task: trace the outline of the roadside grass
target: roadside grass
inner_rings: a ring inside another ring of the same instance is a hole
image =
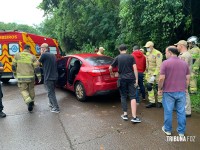
[[[190,97],[192,105],[192,111],[194,111],[200,113],[200,76],[198,76],[197,85],[198,90],[197,94],[190,94]]]

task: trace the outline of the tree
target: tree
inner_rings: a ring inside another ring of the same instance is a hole
[[[164,50],[164,49],[167,45],[171,44],[171,39],[175,36],[174,31],[181,23],[184,15],[182,13],[182,4],[180,1],[164,0],[156,1],[158,0],[139,0],[135,1],[131,0],[126,0],[128,1],[121,1],[120,7],[121,7],[120,15],[121,21],[120,19],[121,31],[120,38],[127,36],[126,38],[125,38],[128,43],[138,43],[142,46],[146,42],[150,40],[154,41],[154,42],[159,49]]]
[[[22,24],[10,23],[6,23],[0,22],[0,29],[3,30],[14,30],[12,31],[16,30],[26,32],[38,34],[42,34],[36,29],[38,28],[34,27]]]
[[[68,49],[81,49],[84,44],[89,44],[97,46],[103,45],[109,49],[114,49],[115,45],[115,40],[118,35],[118,12],[119,0],[112,0],[114,1],[106,0],[102,1],[98,0],[62,0],[57,4],[53,6],[51,1],[49,7],[48,5],[47,0],[44,0],[42,4],[40,5],[43,10],[44,9],[47,14],[53,14],[53,17],[56,21],[55,28],[62,44]]]
[[[95,46],[103,46],[107,49],[109,53],[113,53],[113,51],[117,45],[124,43],[130,46],[136,43],[142,46],[148,41],[150,40],[154,41],[155,45],[159,50],[164,51],[165,47],[174,43],[181,39],[187,39],[189,35],[200,35],[200,31],[199,24],[200,20],[197,12],[200,5],[199,0],[176,0],[178,1],[170,0],[111,0],[113,1],[107,0],[43,0],[39,7],[44,10],[48,18],[43,25],[45,34],[55,35],[62,45],[67,51],[75,49],[78,50],[84,49],[88,45]]]

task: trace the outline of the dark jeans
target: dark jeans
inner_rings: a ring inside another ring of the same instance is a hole
[[[144,98],[145,100],[145,88],[143,83],[144,79],[144,74],[140,72],[138,72],[138,86],[140,87],[140,91],[137,87],[136,94],[136,100],[138,104],[140,101],[139,96],[139,92],[141,92],[143,100]]]
[[[59,106],[58,105],[55,93],[55,86],[56,80],[49,80],[45,81],[45,87],[48,93],[46,94],[48,94],[49,102],[53,107],[54,108],[58,110],[59,110]]]
[[[129,97],[131,100],[136,99],[136,89],[134,85],[135,84],[135,80],[129,79],[119,79],[120,83],[119,89],[121,98],[122,110],[125,112],[127,112],[128,107],[127,106],[127,98],[129,94]]]
[[[3,94],[2,91],[1,82],[0,84],[0,113],[2,111],[4,107],[2,103]]]
[[[137,86],[136,91],[136,102],[139,103],[140,103],[139,91],[140,91]]]
[[[138,84],[140,88],[140,91],[142,95],[142,98],[145,99],[145,88],[143,82],[144,84],[144,74],[139,72],[138,75]]]

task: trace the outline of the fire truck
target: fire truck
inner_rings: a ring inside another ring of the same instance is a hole
[[[38,59],[40,55],[40,46],[42,43],[46,43],[49,45],[49,49],[51,53],[56,54],[54,55],[58,58],[57,59],[61,58],[61,49],[59,45],[57,40],[52,38],[47,37],[29,33],[25,32],[17,31],[0,31],[0,60],[4,67],[4,71],[2,72],[1,73],[1,81],[5,83],[9,81],[10,79],[14,79],[14,76],[12,70],[12,61],[16,53],[23,51],[23,48],[25,44],[29,44],[31,47],[31,53],[37,57]]]

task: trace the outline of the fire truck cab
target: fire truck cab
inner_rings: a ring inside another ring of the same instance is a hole
[[[15,31],[0,31],[0,60],[4,67],[4,70],[5,71],[1,72],[1,81],[3,82],[7,82],[11,79],[14,79],[14,76],[12,70],[12,61],[16,53],[23,51],[23,48],[25,44],[29,44],[31,47],[31,53],[37,57],[38,58],[39,58],[40,52],[40,45],[43,43],[47,43],[49,46],[50,52],[56,55],[57,59],[61,58],[61,50],[58,43],[56,39],[51,38],[33,34],[25,32]]]

